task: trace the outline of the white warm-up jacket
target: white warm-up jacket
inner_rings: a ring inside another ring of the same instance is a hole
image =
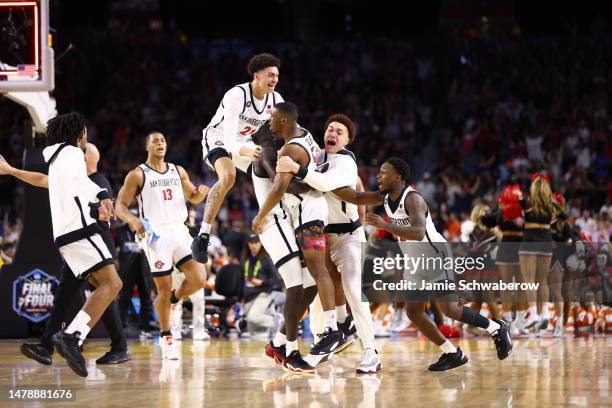
[[[96,220],[90,216],[89,203],[98,201],[105,198],[110,198],[107,190],[101,188],[92,181],[87,175],[84,153],[80,148],[64,143],[47,146],[43,151],[45,162],[49,165],[48,178],[48,187],[54,239],[57,247],[61,247],[68,244],[91,236],[100,232]]]

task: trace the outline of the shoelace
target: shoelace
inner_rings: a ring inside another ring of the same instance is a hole
[[[317,335],[319,338],[321,340],[326,337],[330,335],[331,334],[331,330],[329,329],[321,333],[317,334]]]

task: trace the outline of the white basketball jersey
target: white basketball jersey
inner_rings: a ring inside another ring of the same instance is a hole
[[[412,192],[417,192],[410,186],[405,189],[400,198],[399,203],[394,211],[391,208],[388,193],[384,198],[384,207],[387,214],[390,218],[390,222],[399,225],[410,226],[410,216],[407,212],[404,206],[406,196]],[[430,214],[429,210],[427,208],[426,221],[426,233],[421,242],[446,242],[446,239],[437,231]],[[398,237],[397,236],[399,242],[419,242],[419,241],[408,240]]]
[[[344,201],[330,191],[324,194],[328,205],[329,210],[328,221],[329,224],[344,224],[353,222],[359,219],[358,206],[354,204]],[[323,150],[316,155],[317,161],[317,172],[325,173],[335,167],[339,160],[349,156],[354,162],[356,157],[349,151],[344,149],[335,154],[330,154]],[[349,188],[356,189],[357,185],[357,179],[350,180]]]
[[[137,195],[138,200],[140,216],[148,220],[155,225],[159,225],[173,223],[178,223],[183,224],[186,220],[188,215],[179,172],[175,165],[170,163],[166,163],[167,167],[165,173],[160,173],[144,164],[138,166],[143,171],[144,181],[141,192]]]
[[[319,150],[319,146],[314,140],[313,136],[306,129],[302,128],[298,128],[298,133],[302,134],[303,136],[296,137],[290,140],[286,143],[287,145],[292,144],[296,144],[302,147],[308,153],[309,161],[307,167],[309,171],[316,171],[317,167],[317,159],[316,155]]]
[[[235,86],[243,92],[244,96],[242,110],[239,115],[238,126],[237,128],[238,132],[236,141],[239,143],[251,141],[251,135],[257,131],[266,120],[270,119],[274,106],[278,103],[283,102],[283,99],[279,93],[275,92],[267,93],[263,100],[257,100],[253,95],[251,82]],[[223,132],[224,118],[224,107],[222,101],[207,128],[209,131],[213,129],[217,131]]]
[[[254,190],[258,204],[259,208],[261,208],[267,197],[273,185],[272,179],[259,177],[251,169],[251,175],[253,183]],[[268,215],[271,216],[277,215],[281,219],[286,219],[289,215],[282,209],[282,201],[275,205]]]

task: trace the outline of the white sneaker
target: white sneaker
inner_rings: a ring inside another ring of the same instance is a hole
[[[377,350],[369,348],[363,351],[363,356],[361,362],[356,369],[357,373],[375,373],[382,369],[382,364],[381,360],[378,355]]]
[[[509,329],[509,333],[512,338],[520,336],[520,332],[516,325],[511,323],[509,323],[510,328]]]
[[[160,338],[159,343],[161,348],[162,354],[162,360],[179,360],[179,352],[176,344],[172,336],[165,336]]]
[[[402,318],[402,314],[406,314],[405,313],[403,308],[398,308],[396,309],[395,309],[392,315],[391,319],[389,323],[389,329],[395,332],[395,328],[401,324]]]
[[[202,341],[210,340],[211,338],[207,331],[204,329],[197,329],[199,330],[194,330],[192,335],[193,339],[193,340]]]

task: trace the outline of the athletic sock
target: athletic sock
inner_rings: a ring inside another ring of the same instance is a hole
[[[442,351],[446,354],[455,353],[457,352],[457,348],[447,339],[443,344],[439,346]]]
[[[84,340],[91,329],[87,324],[91,321],[91,317],[84,311],[80,310],[64,332],[68,334],[71,334],[76,332],[80,332],[79,339]]]
[[[286,344],[287,342],[286,335],[280,332],[280,331],[278,332],[277,332],[272,341],[274,347],[279,347]]]
[[[489,326],[489,319],[481,315],[471,308],[463,306],[463,310],[462,314],[461,321],[470,325],[478,327],[485,329]]]
[[[286,356],[289,356],[292,351],[298,350],[298,344],[297,339],[295,340],[286,342]]]
[[[489,320],[489,324],[487,328],[486,329],[491,335],[495,332],[501,328],[500,324],[492,320]]]
[[[335,307],[336,314],[337,318],[337,322],[341,324],[345,322],[348,316],[348,314],[346,304],[343,304],[343,305]]]
[[[171,292],[171,299],[170,299],[172,304],[175,304],[179,302],[179,300],[176,296],[175,294],[175,290],[174,288]]]
[[[324,311],[324,327],[327,328],[331,328],[332,331],[337,331],[338,329],[337,325],[336,310],[334,309],[332,310]]]
[[[211,224],[206,223],[202,223],[201,226],[199,234],[203,234],[203,233],[207,234],[211,234],[210,233],[212,226]]]

